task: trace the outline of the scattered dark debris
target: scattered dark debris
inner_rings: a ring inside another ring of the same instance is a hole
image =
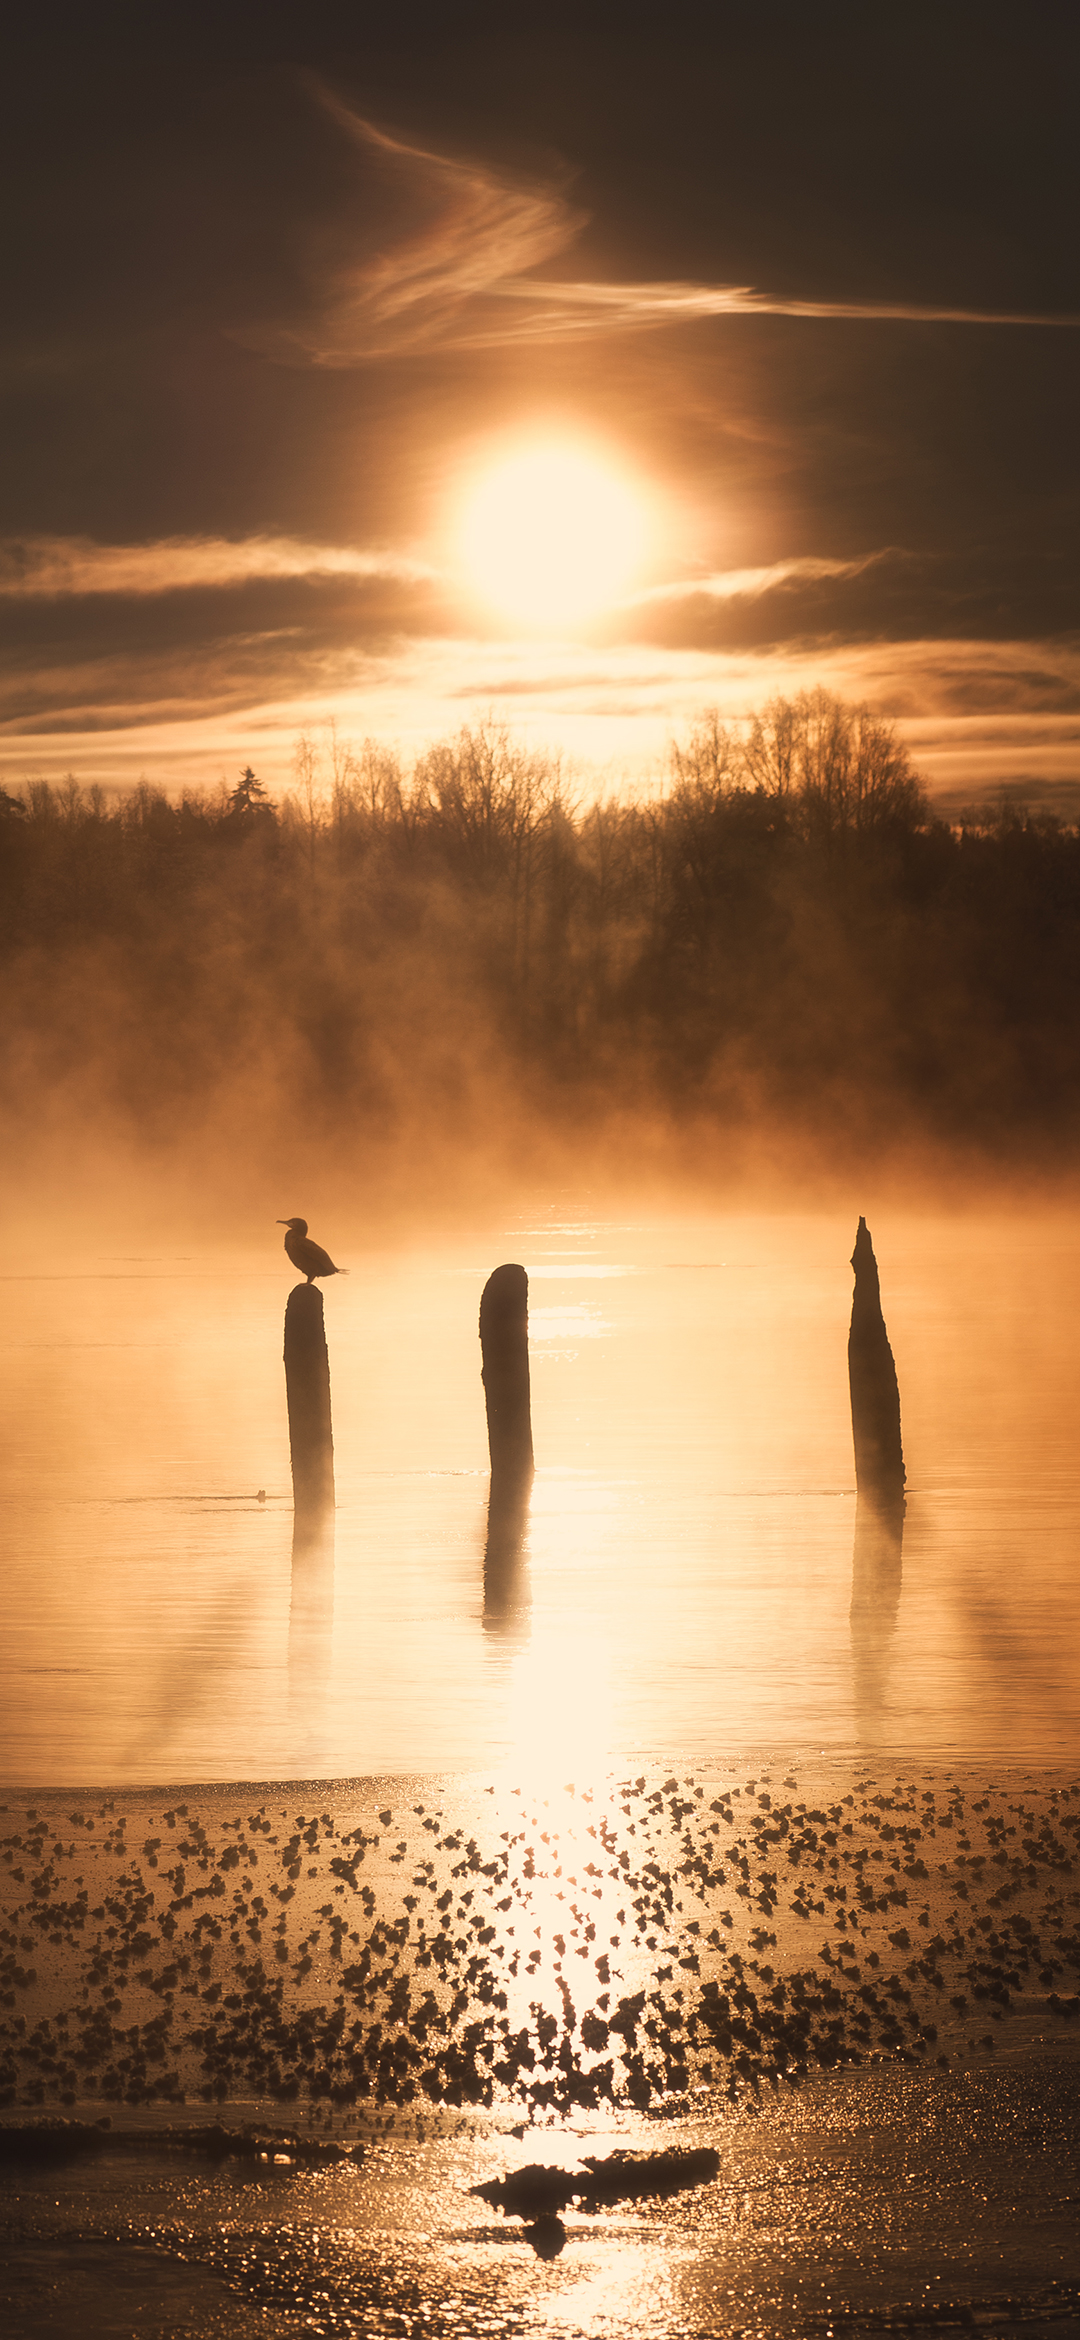
[[[513,1789],[499,1840],[415,1803],[410,1821],[386,1808],[351,1828],[335,1813],[269,1800],[229,1817],[145,1800],[131,1823],[110,1797],[97,1809],[5,1811],[0,1846],[0,2105],[12,2114],[100,2105],[218,2110],[243,2103],[298,2122],[303,2100],[360,2122],[512,2110],[518,2129],[611,2106],[643,2115],[699,2091],[742,2103],[820,2069],[930,2060],[939,2066],[1000,2047],[985,2018],[1076,2029],[1080,1967],[1080,1786],[1021,1780],[966,1799],[959,1785],[866,1775],[840,1798],[831,1784],[818,1804],[758,1777],[711,1799],[694,1779],[613,1783],[603,1811],[582,1794],[566,1841],[555,1809]],[[558,1932],[535,1880],[559,1879]]]

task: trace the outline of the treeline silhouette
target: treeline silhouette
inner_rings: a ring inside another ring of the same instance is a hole
[[[225,1102],[248,1115],[300,1112],[318,1130],[464,1129],[498,1110],[564,1115],[571,1127],[638,1110],[734,1128],[765,1121],[837,1142],[925,1134],[1011,1154],[1071,1142],[1080,1112],[1080,832],[1006,803],[950,824],[936,817],[903,747],[881,719],[819,691],[772,703],[743,727],[703,717],[653,792],[578,803],[557,759],[525,749],[493,724],[467,729],[406,765],[386,747],[299,740],[293,789],[275,803],[250,769],[216,798],[140,785],[124,794],[38,782],[0,793],[0,898],[8,1099],[49,1091],[168,1133],[179,1106],[189,1121]]]

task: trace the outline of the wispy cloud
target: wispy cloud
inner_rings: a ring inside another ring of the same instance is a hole
[[[478,324],[477,308],[529,270],[566,248],[585,221],[557,188],[515,184],[483,166],[459,161],[392,137],[352,111],[315,77],[307,76],[308,88],[350,143],[367,173],[381,182],[377,212],[389,225],[389,241],[363,259],[344,259],[327,274],[313,317],[286,325],[266,323],[236,329],[234,338],[283,361],[346,367],[364,358],[449,346],[521,338],[512,322],[502,329]]]
[[[623,284],[586,281],[562,283],[518,278],[494,288],[504,300],[537,302],[541,313],[533,325],[523,319],[513,338],[552,338],[590,332],[639,329],[723,316],[772,315],[802,318],[1077,327],[1080,315],[981,309],[916,303],[811,301],[780,298],[749,287],[699,285],[677,282]]]
[[[344,368],[382,356],[560,341],[651,329],[714,318],[773,315],[791,318],[1076,327],[1080,316],[893,301],[817,301],[778,297],[752,287],[674,281],[617,283],[586,279],[556,281],[531,273],[568,248],[586,221],[558,186],[525,186],[483,165],[442,155],[383,133],[310,76],[307,85],[353,149],[363,170],[378,177],[382,197],[374,207],[386,230],[382,245],[362,258],[342,257],[316,289],[308,316],[285,323],[266,322],[235,328],[234,338],[282,362]]]
[[[895,555],[894,548],[884,548],[854,559],[801,556],[763,566],[702,574],[646,588],[634,596],[631,606],[678,602],[700,598],[717,601],[745,598],[757,599],[781,588],[856,577]]]
[[[284,537],[257,536],[236,541],[219,538],[170,538],[139,545],[100,545],[88,539],[37,536],[0,542],[0,596],[45,599],[100,595],[143,597],[196,588],[232,587],[259,580],[284,580],[308,577],[385,578],[406,583],[430,582],[437,573],[420,563],[385,551],[368,552],[347,547],[315,545]]]

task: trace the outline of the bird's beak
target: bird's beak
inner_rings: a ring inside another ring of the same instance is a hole
[[[283,1224],[287,1226],[291,1224],[290,1220],[279,1219],[275,1224]]]

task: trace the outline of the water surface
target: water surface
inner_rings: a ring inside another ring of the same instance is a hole
[[[852,1613],[855,1499],[845,1359],[855,1215],[606,1220],[555,1209],[470,1236],[381,1254],[316,1227],[352,1271],[326,1287],[339,1496],[334,1561],[295,1567],[280,1337],[291,1272],[271,1228],[259,1249],[216,1255],[60,1258],[44,1276],[16,1259],[5,1282],[0,1497],[9,1563],[3,1593],[1,1771],[11,1783],[163,1782],[488,1769],[550,1752],[578,1769],[672,1750],[693,1761],[781,1747],[1060,1760],[1074,1754],[1080,1717],[1080,1469],[1075,1428],[1080,1377],[1080,1236],[1066,1219],[870,1216],[900,1384],[909,1489],[900,1569]],[[486,1442],[476,1323],[483,1279],[504,1258],[529,1269],[536,1482],[517,1582],[485,1594]]]

